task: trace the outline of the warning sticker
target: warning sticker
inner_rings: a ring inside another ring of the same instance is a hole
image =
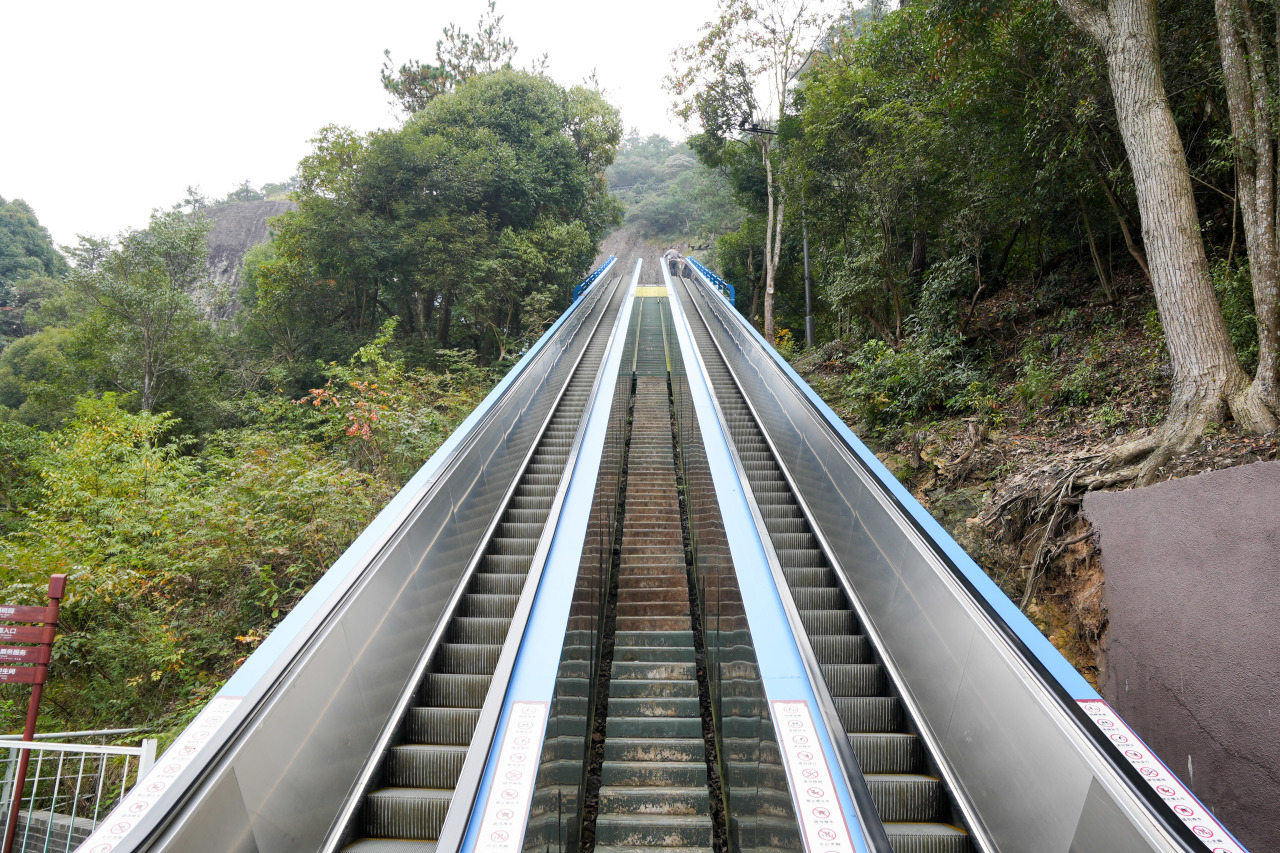
[[[773,700],[771,704],[788,778],[804,837],[805,849],[811,853],[852,853],[855,849],[825,756],[806,700]]]
[[[522,849],[534,784],[540,757],[548,711],[548,702],[513,702],[508,724],[504,734],[475,846],[476,853],[515,853]]]
[[[1127,725],[1103,699],[1078,700],[1081,707],[1099,728],[1195,835],[1200,838],[1213,853],[1246,853],[1245,849],[1232,838],[1221,825]]]
[[[178,776],[213,738],[214,733],[226,723],[232,713],[242,701],[243,697],[215,697],[200,713],[148,772],[101,823],[78,849],[82,853],[108,853],[116,847],[164,793],[168,791]]]

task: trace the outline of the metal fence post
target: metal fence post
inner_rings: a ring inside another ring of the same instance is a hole
[[[137,779],[135,784],[140,782],[155,762],[158,742],[156,738],[147,738],[142,740],[142,753],[139,760]]]

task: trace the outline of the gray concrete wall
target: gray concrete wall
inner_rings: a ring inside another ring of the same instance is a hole
[[[1099,533],[1108,620],[1100,687],[1104,697],[1238,838],[1255,852],[1280,850],[1280,463],[1270,462],[1236,467],[1129,491],[1088,494],[1083,511]]]

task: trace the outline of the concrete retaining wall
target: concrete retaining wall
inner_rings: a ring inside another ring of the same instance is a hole
[[[1280,623],[1280,462],[1241,466],[1129,491],[1088,494],[1083,510],[1099,533],[1108,620],[1100,685],[1103,695],[1240,841],[1256,852],[1280,849]]]

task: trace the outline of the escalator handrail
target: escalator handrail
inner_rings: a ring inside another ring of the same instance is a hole
[[[1147,809],[1149,816],[1184,853],[1203,853],[1209,848],[1178,817],[1090,719],[1078,703],[1082,700],[1101,699],[1096,689],[1085,680],[976,563],[871,452],[756,329],[736,312],[728,312],[762,349],[816,415],[838,439],[837,443],[880,490],[881,494],[910,526],[939,562],[944,566],[1016,657],[1032,673],[1052,699],[1128,792]],[[713,283],[699,272],[704,287],[722,296]],[[728,322],[716,312],[721,323]]]
[[[434,630],[371,751],[371,758],[353,786],[352,791],[335,820],[320,853],[333,853],[346,843],[364,798],[375,785],[382,756],[399,733],[401,721],[414,699],[434,655],[448,630],[450,621],[485,555],[486,547],[501,522],[505,511],[552,420],[586,354],[589,344],[578,355],[573,367],[567,374],[556,396],[517,470],[493,517],[478,540],[479,544],[453,591]],[[613,255],[610,260],[584,284],[588,287],[604,275],[613,264]],[[594,337],[608,312],[607,305],[591,328],[590,337]],[[558,509],[561,496],[558,491],[547,523]],[[498,683],[502,662],[501,657],[492,684]],[[572,447],[567,468],[571,468],[577,444]],[[512,628],[517,627],[520,610],[518,606]],[[486,721],[482,713],[480,724]],[[606,292],[601,298],[610,298]]]

